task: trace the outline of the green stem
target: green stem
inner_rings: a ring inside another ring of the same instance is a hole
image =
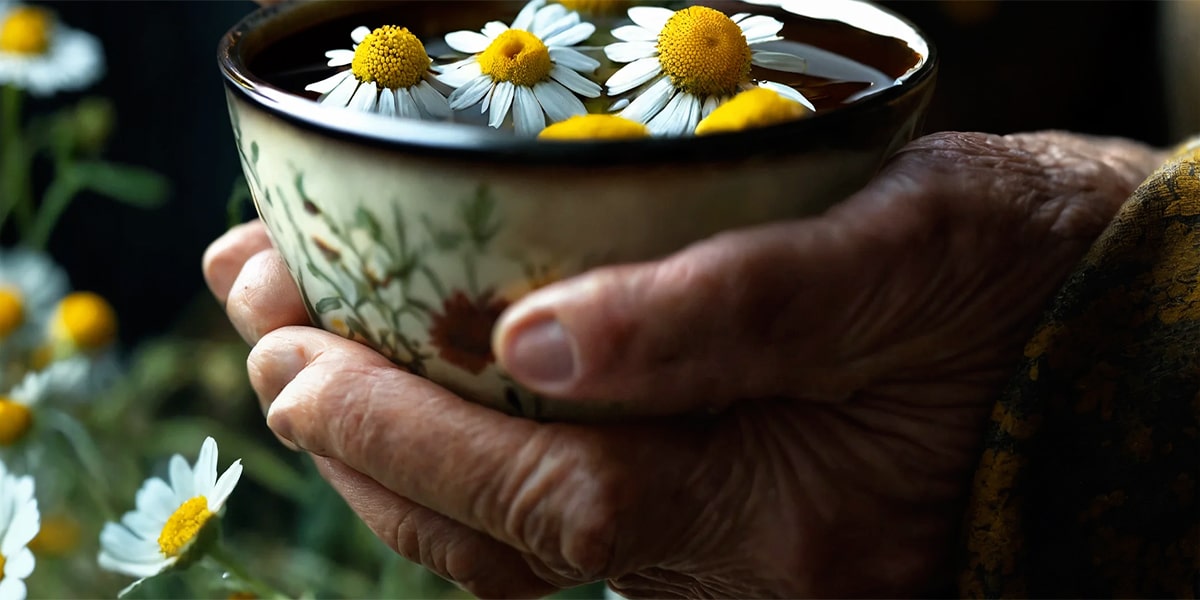
[[[27,179],[29,175],[27,167],[27,149],[23,147],[20,122],[22,91],[12,84],[0,86],[0,229],[4,225],[8,217],[16,207],[24,201],[27,187]]]
[[[42,417],[50,428],[62,435],[90,479],[89,485],[84,486],[106,520],[117,520],[118,514],[108,501],[110,491],[107,478],[103,466],[98,459],[102,455],[88,431],[72,417],[58,410],[48,409],[42,412]]]
[[[241,565],[237,558],[229,554],[219,541],[208,550],[207,555],[224,571],[244,584],[259,598],[263,600],[274,599],[286,599],[290,597],[264,581],[253,576]]]
[[[55,226],[75,195],[79,190],[75,177],[65,173],[66,169],[60,164],[56,170],[57,177],[47,188],[33,224],[26,229],[25,244],[30,248],[36,250],[44,249]]]

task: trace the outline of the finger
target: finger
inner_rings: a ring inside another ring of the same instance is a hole
[[[269,401],[268,424],[274,431],[312,453],[336,459],[375,480],[392,491],[540,559],[547,569],[569,581],[584,582],[651,564],[676,551],[698,522],[701,508],[719,505],[710,491],[728,482],[728,474],[699,469],[709,442],[703,430],[625,427],[588,428],[539,423],[509,416],[463,400],[427,380],[403,372],[363,346],[312,328],[283,328],[265,336],[251,352],[252,380],[258,393]]]
[[[233,326],[251,346],[267,332],[289,325],[308,325],[310,320],[299,291],[282,258],[276,250],[269,248],[260,251],[246,259],[230,290],[226,303],[226,312]]]
[[[272,247],[266,228],[260,220],[254,220],[231,228],[207,247],[202,259],[202,270],[207,283],[212,293],[223,306],[226,302],[231,288],[247,259],[262,250]]]
[[[442,577],[456,583],[476,597],[540,597],[560,589],[536,576],[520,553],[510,547],[400,496],[383,487],[373,480],[333,459],[314,457],[314,462],[322,476],[332,485],[370,529],[394,551],[409,560],[422,565]]]

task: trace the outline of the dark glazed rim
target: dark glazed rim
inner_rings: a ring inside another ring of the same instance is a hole
[[[633,164],[643,165],[714,162],[733,157],[778,156],[825,147],[854,147],[859,140],[842,138],[856,136],[872,115],[927,87],[937,70],[938,56],[936,48],[923,31],[903,17],[877,4],[871,7],[896,18],[917,33],[929,48],[924,63],[902,83],[841,108],[782,124],[719,135],[610,141],[548,142],[518,137],[488,128],[451,123],[389,118],[367,113],[345,112],[330,120],[330,109],[274,86],[249,72],[242,51],[247,34],[307,3],[295,0],[259,9],[243,18],[222,37],[218,49],[218,63],[228,89],[257,107],[301,127],[342,140],[428,157],[443,157],[491,163],[519,163],[527,165],[567,165],[593,167]]]

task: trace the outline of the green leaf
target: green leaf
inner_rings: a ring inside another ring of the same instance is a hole
[[[71,166],[71,174],[83,189],[90,190],[131,205],[146,208],[157,207],[165,201],[170,188],[168,180],[160,175],[145,168],[100,161],[81,161]]]
[[[378,221],[370,212],[360,206],[356,209],[355,216],[355,221],[358,226],[366,229],[373,240],[381,243],[382,229]]]
[[[259,157],[259,147],[256,141],[251,141],[251,153],[250,155],[251,163],[255,165],[257,164]]]
[[[341,307],[342,303],[341,299],[337,297],[327,297],[318,301],[314,309],[320,314],[323,314],[332,310],[335,310]]]

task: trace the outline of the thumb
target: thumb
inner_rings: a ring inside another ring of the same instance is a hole
[[[499,365],[528,388],[551,397],[619,405],[636,414],[663,414],[720,408],[735,399],[776,396],[842,397],[857,387],[856,349],[844,345],[853,338],[855,299],[869,293],[868,285],[881,279],[863,271],[877,268],[848,224],[829,216],[726,233],[699,243],[661,261],[597,269],[535,292],[510,309],[499,321],[493,343]]]

